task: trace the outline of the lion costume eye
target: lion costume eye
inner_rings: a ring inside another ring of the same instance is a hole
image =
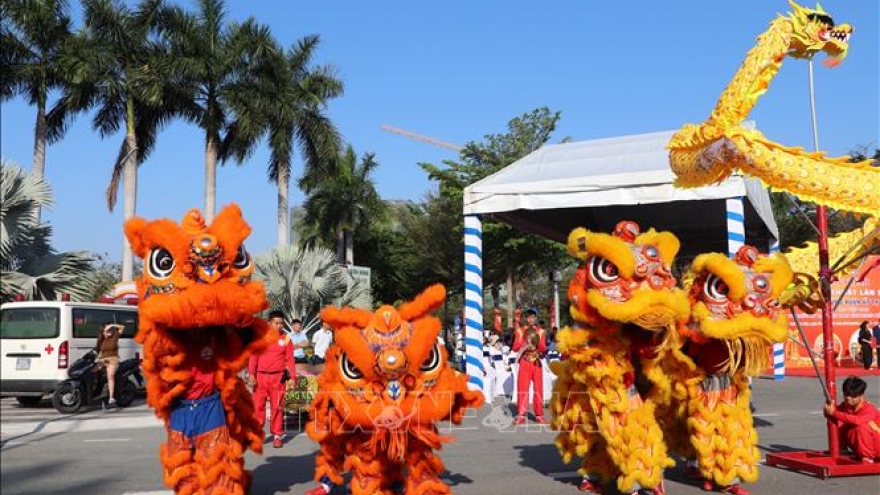
[[[603,285],[615,282],[619,277],[619,272],[617,266],[609,260],[605,258],[596,256],[590,258],[588,262],[589,268],[588,275],[592,282],[598,285]]]
[[[721,279],[714,274],[710,274],[707,278],[704,284],[703,291],[706,296],[707,297],[714,301],[726,301],[730,290],[729,286]]]
[[[435,344],[431,351],[429,355],[423,363],[419,369],[423,372],[431,372],[437,370],[440,366],[441,363],[439,346]]]
[[[359,380],[363,378],[363,373],[348,359],[347,354],[343,352],[340,356],[340,368],[342,373],[345,378],[352,381]]]
[[[155,248],[149,253],[147,265],[150,276],[157,279],[164,279],[169,277],[175,266],[175,262],[170,252],[164,248]]]
[[[239,248],[234,261],[233,262],[233,266],[237,269],[246,269],[251,263],[251,258],[243,243]]]

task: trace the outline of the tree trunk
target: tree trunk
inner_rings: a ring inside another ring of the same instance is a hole
[[[289,246],[289,236],[290,232],[289,221],[290,217],[289,196],[289,179],[290,171],[288,167],[281,167],[278,172],[278,178],[277,182],[278,190],[277,202],[278,232],[278,248]]]
[[[126,157],[123,172],[124,216],[124,220],[127,221],[134,217],[136,212],[137,184],[137,151],[137,140],[134,131],[133,103],[129,99],[129,117],[126,138]],[[122,260],[122,281],[132,281],[134,277],[134,262],[130,244],[127,237],[123,235],[124,241],[124,246]]]
[[[35,129],[34,150],[33,154],[32,173],[35,179],[40,180],[44,178],[46,137],[47,131],[45,104],[41,104],[38,109]],[[33,216],[35,223],[39,224],[41,213],[41,205],[35,204],[33,208]]]
[[[217,148],[217,144],[212,135],[208,134],[206,142],[205,155],[205,206],[203,214],[206,224],[210,224],[213,220],[215,214],[216,192],[216,179],[217,157],[218,152]]]
[[[345,249],[345,258],[346,266],[354,265],[353,252],[353,242],[354,232],[347,230],[344,231]]]
[[[337,263],[344,264],[346,260],[345,247],[345,231],[341,228],[337,230],[337,241],[336,245],[337,255]]]
[[[515,315],[515,307],[514,302],[515,296],[514,271],[512,266],[508,266],[507,271],[507,278],[506,282],[507,288],[507,316],[508,328],[516,328]]]

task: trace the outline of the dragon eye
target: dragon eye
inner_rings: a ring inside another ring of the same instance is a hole
[[[811,21],[816,21],[824,24],[828,26],[833,28],[835,26],[835,22],[833,20],[830,16],[818,13],[811,13],[806,16]]]
[[[707,297],[715,301],[723,301],[727,300],[729,292],[729,286],[721,279],[713,274],[710,274],[705,281],[703,291]]]
[[[171,254],[167,249],[162,248],[152,249],[149,255],[147,264],[149,273],[153,278],[164,279],[169,277],[175,266],[175,261]]]
[[[601,285],[615,282],[619,278],[619,274],[617,266],[606,258],[595,256],[588,261],[589,267],[588,275],[592,282]]]
[[[251,259],[249,254],[245,248],[243,243],[239,248],[234,261],[233,262],[233,266],[238,269],[244,269],[248,267],[251,263]]]
[[[429,355],[423,363],[419,369],[423,372],[429,372],[434,371],[439,368],[441,362],[440,355],[440,351],[438,345],[435,345],[432,349]]]
[[[359,380],[363,378],[363,373],[348,359],[347,354],[343,352],[340,357],[340,368],[342,373],[346,379],[354,381],[355,380]]]

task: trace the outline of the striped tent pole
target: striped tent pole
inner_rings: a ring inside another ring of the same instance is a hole
[[[729,258],[734,258],[737,252],[745,243],[744,208],[743,197],[735,197],[726,200],[726,220]],[[751,388],[751,377],[749,377],[749,388]]]
[[[482,224],[478,215],[465,215],[464,220],[464,276],[465,310],[465,326],[466,372],[468,376],[468,385],[471,390],[483,390],[483,379],[484,375],[483,360],[483,289],[482,266]]]
[[[785,358],[785,343],[773,343],[773,370],[774,380],[784,380],[786,375]],[[770,253],[775,253],[779,252],[779,240],[772,240],[769,250]]]
[[[730,198],[726,200],[726,211],[729,257],[733,258],[737,252],[745,243],[744,206],[743,197]]]

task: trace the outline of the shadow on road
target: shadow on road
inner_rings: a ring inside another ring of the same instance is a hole
[[[770,421],[764,419],[760,417],[753,417],[753,425],[755,428],[759,428],[770,427],[774,426],[774,423]]]
[[[253,471],[253,480],[250,493],[254,495],[274,495],[280,493],[288,493],[295,485],[303,485],[302,492],[314,486],[312,482],[315,470],[315,459],[317,452],[295,456],[280,454],[272,456],[272,452],[267,452],[266,462],[256,467]],[[451,473],[446,471],[440,477],[443,482],[452,487],[460,485],[473,483],[472,479],[460,473]],[[344,475],[344,489],[337,488],[333,493],[351,493],[349,486],[351,477],[349,472]]]
[[[253,480],[251,490],[251,495],[274,495],[278,493],[286,493],[295,485],[304,484],[312,480],[315,468],[315,452],[298,456],[284,455],[282,450],[275,456],[273,451],[266,452],[266,462],[256,467],[253,471]]]
[[[61,459],[54,459],[49,463],[37,463],[23,467],[7,468],[3,470],[2,483],[2,490],[3,494],[26,495],[44,495],[49,492],[55,495],[79,495],[94,493],[95,487],[101,485],[111,479],[108,475],[82,480],[71,481],[67,476],[62,480],[47,474],[62,470],[72,462]],[[47,486],[47,480],[53,480],[57,482],[52,484],[53,486]]]
[[[787,445],[775,444],[763,445],[759,443],[757,446],[760,450],[766,453],[785,452],[790,452],[807,450],[811,450],[804,447],[795,447]]]

